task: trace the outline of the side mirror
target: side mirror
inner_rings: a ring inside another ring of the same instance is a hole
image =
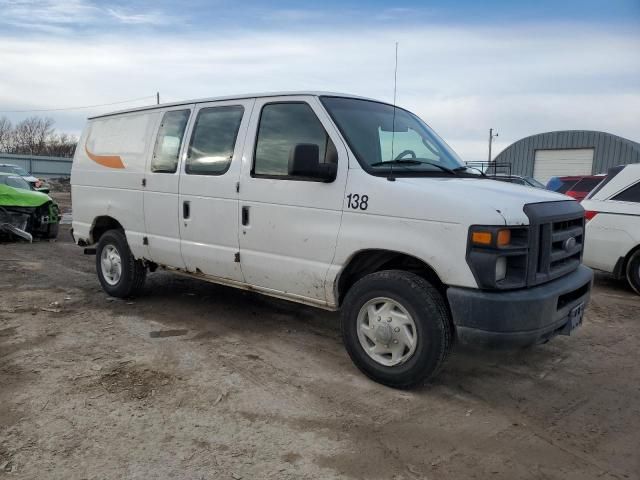
[[[319,146],[315,144],[297,144],[291,151],[288,166],[288,172],[289,176],[325,182],[331,182],[335,180],[337,172],[337,164],[320,163]]]

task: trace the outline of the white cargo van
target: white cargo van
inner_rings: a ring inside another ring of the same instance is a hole
[[[366,375],[386,385],[409,388],[437,373],[453,341],[492,347],[524,346],[546,341],[557,333],[568,334],[580,324],[590,294],[592,271],[581,264],[585,214],[578,203],[559,194],[490,180],[464,165],[453,151],[416,115],[386,103],[342,94],[300,92],[250,95],[181,102],[91,117],[80,139],[72,168],[73,237],[89,253],[95,253],[98,278],[108,295],[131,297],[142,288],[147,271],[163,268],[215,282],[332,310],[341,309],[343,338],[350,357]]]

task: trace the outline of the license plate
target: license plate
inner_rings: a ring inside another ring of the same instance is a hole
[[[572,309],[569,313],[569,319],[570,331],[575,329],[582,324],[583,318],[584,316],[585,306],[583,302]]]

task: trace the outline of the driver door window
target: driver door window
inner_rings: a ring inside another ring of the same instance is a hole
[[[255,149],[255,159],[252,173],[253,177],[274,178],[288,178],[289,158],[296,144],[313,144],[318,145],[321,159],[326,163],[337,163],[337,151],[326,131],[309,105],[301,102],[290,103],[277,103],[267,104],[263,107],[260,118]]]

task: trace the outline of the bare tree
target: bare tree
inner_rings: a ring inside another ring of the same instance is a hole
[[[54,133],[47,139],[46,146],[46,155],[64,157],[72,157],[74,153],[77,142],[77,138],[75,136],[64,133],[58,134]]]
[[[11,121],[5,117],[0,117],[0,152],[9,152],[12,147],[13,131],[13,127]]]
[[[14,129],[14,153],[38,155],[42,155],[46,147],[46,139],[53,134],[53,127],[54,121],[50,118],[43,118],[34,116],[26,119],[18,123]]]
[[[77,142],[77,138],[64,133],[55,132],[53,119],[33,116],[23,120],[14,126],[6,117],[0,118],[0,152],[34,155],[44,155],[68,157],[73,156]]]

